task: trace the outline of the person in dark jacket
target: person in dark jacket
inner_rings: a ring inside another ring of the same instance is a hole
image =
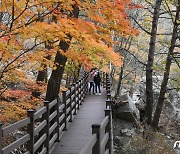
[[[97,92],[99,89],[99,95],[101,95],[101,91],[100,87],[101,79],[99,71],[97,71],[94,73],[94,77],[95,89],[96,95],[98,95],[98,92]]]

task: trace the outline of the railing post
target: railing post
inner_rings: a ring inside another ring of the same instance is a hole
[[[75,97],[74,95],[74,100],[73,100],[75,104],[75,106],[74,104],[75,110],[74,114],[75,116],[77,112],[76,107],[76,103],[77,105],[76,99],[77,95],[76,94],[76,88],[77,90],[76,85],[75,83],[73,84],[74,88],[74,93]]]
[[[80,88],[79,81],[77,81],[77,90],[76,88],[77,92],[78,92],[76,97],[79,99],[77,101],[78,107],[77,109],[79,110],[80,106],[80,93],[79,95],[80,89],[79,91]]]
[[[82,101],[84,102],[85,95],[86,93],[85,89],[86,85],[85,80],[86,76],[84,76],[84,78],[82,80]]]
[[[113,152],[113,144],[112,140],[113,142],[112,137],[112,120],[111,109],[105,109],[105,117],[108,116],[109,116],[109,121],[105,129],[105,132],[109,132],[109,137],[106,147],[106,149],[109,149],[109,153],[112,154]]]
[[[111,100],[106,100],[106,109],[111,109]]]
[[[105,74],[106,73],[102,72],[102,85],[104,89],[105,87]]]
[[[81,96],[81,85],[82,87],[81,78],[79,81],[79,85],[78,83],[79,87],[78,89],[79,95],[79,106],[82,105]]]
[[[70,122],[72,122],[73,115],[72,114],[72,109],[73,111],[72,104],[72,92],[71,87],[68,88],[70,92],[69,96],[70,94]]]
[[[106,76],[106,90],[109,86],[110,88],[110,83],[109,78],[110,77]]]
[[[111,96],[110,89],[111,86],[108,75],[106,73],[106,90],[107,96],[107,100],[111,100]]]
[[[106,77],[106,86],[109,79],[107,72],[105,75]]]
[[[106,84],[107,88],[107,90],[109,90],[111,85],[110,86],[110,81],[108,80]]]
[[[111,94],[109,93],[107,93],[107,100],[111,100]]]
[[[86,83],[85,89],[86,95],[88,92],[88,73],[86,73],[85,80],[85,85]]]
[[[30,119],[30,122],[27,127],[27,132],[30,136],[30,139],[27,144],[27,150],[32,154],[36,153],[34,151],[34,127],[35,123],[34,116],[35,111],[33,110],[29,110],[27,111],[27,115]]]
[[[2,127],[2,123],[0,123],[0,154],[2,154],[2,140],[3,134]]]
[[[44,107],[45,105],[47,110],[44,114],[44,119],[45,119],[47,123],[44,129],[44,134],[45,132],[47,136],[45,142],[46,143],[44,143],[47,150],[47,154],[49,154],[50,149],[49,145],[50,137],[49,133],[50,123],[49,119],[50,113],[49,104],[51,103],[49,101],[45,101],[44,103]]]
[[[98,124],[93,124],[92,127],[92,134],[96,134],[97,136],[97,140],[92,150],[92,154],[101,154],[100,151],[101,153],[100,144],[100,125]]]
[[[85,97],[84,93],[85,94],[84,90],[84,86],[85,82],[84,84],[84,79],[81,79],[81,105],[84,101],[84,95]]]
[[[57,99],[56,109],[57,111],[56,119],[57,125],[56,129],[57,137],[56,142],[60,142],[60,138],[59,140],[60,136],[59,130],[60,124],[59,120],[60,114],[59,110],[60,102],[60,98],[58,94]]]
[[[63,131],[67,131],[67,109],[66,96],[66,91],[62,91],[63,93],[63,98],[64,110],[63,111],[65,115],[63,122],[65,125],[64,129],[63,130]]]

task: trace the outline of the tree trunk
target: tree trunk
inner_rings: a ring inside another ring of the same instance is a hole
[[[42,82],[47,83],[47,63],[46,65],[45,60],[43,60],[41,64],[41,66],[42,70],[39,70],[38,73],[36,80],[36,83],[39,84],[40,87]],[[32,94],[32,96],[37,97],[39,97],[41,93],[40,91],[33,91]],[[49,42],[47,43],[45,43],[45,48],[49,50],[52,49],[52,45],[49,45],[52,43]],[[52,58],[50,57],[52,56],[48,55],[44,57],[45,59],[49,60]]]
[[[41,82],[45,82],[46,84],[47,80],[47,68],[45,68],[41,71],[38,71],[37,80],[36,78],[36,83],[40,86],[41,86]],[[32,96],[38,98],[41,94],[41,92],[35,89],[32,93]]]
[[[79,65],[75,65],[75,69],[73,73],[74,75],[73,82],[76,83],[74,82],[78,81],[79,77],[79,75],[81,67],[81,63],[77,64]]]
[[[67,57],[66,57],[63,55],[58,51],[56,54],[55,60],[54,63],[57,63],[56,69],[52,71],[52,73],[48,82],[47,90],[46,95],[46,100],[51,101],[52,101],[58,96],[60,88],[60,85],[61,81],[65,66],[66,60],[67,62]],[[67,42],[61,41],[60,45],[61,43],[62,43],[65,49],[66,47],[66,49],[62,51],[66,52],[69,47],[69,44],[65,43]],[[59,46],[62,47],[61,45]]]
[[[0,22],[2,22],[3,12],[0,12]]]
[[[153,120],[152,125],[155,128],[159,127],[158,126],[160,116],[163,106],[165,98],[165,95],[167,88],[168,81],[169,77],[170,69],[172,58],[173,53],[176,43],[178,27],[178,23],[177,23],[179,20],[180,5],[180,1],[179,0],[179,5],[177,7],[176,15],[173,31],[171,42],[171,46],[170,46],[166,61],[166,65],[164,75],[163,80],[161,84],[161,88],[159,97],[156,109]]]
[[[68,88],[70,84],[70,77],[71,79],[70,74],[68,70],[66,78],[66,83],[65,87]]]
[[[67,59],[67,57],[66,57],[58,51],[57,51],[54,63],[55,63],[57,67],[56,69],[52,71],[52,73],[48,82],[46,96],[46,100],[50,101],[54,100],[58,96],[60,88],[60,85],[63,73],[64,73],[64,70]],[[65,52],[67,51],[70,45],[70,41],[72,38],[73,37],[69,35],[68,38],[69,36],[69,41],[67,42],[64,41],[60,41],[59,46],[59,48],[63,50]],[[69,16],[73,17],[78,18],[79,12],[79,8],[75,5],[73,5],[73,10],[71,15]]]
[[[43,61],[41,65],[41,66],[43,70],[41,72],[39,69],[36,81],[37,83],[40,82],[45,82],[46,84],[47,80],[47,66]],[[50,60],[51,58],[51,56],[46,56],[45,59]]]
[[[38,73],[36,81],[37,83],[40,82],[45,82],[46,84],[47,80],[47,68],[45,68],[41,71],[38,71]]]
[[[157,29],[159,14],[161,4],[162,0],[157,0],[153,15],[152,27],[151,34],[149,51],[148,60],[146,68],[146,103],[145,112],[146,122],[149,124],[151,124],[152,118],[153,99],[153,84],[152,77],[153,67],[154,59],[155,45],[156,41]]]
[[[121,91],[120,92],[123,77],[124,70],[125,64],[124,65],[125,61],[126,57],[127,59],[127,54],[123,54],[124,57],[123,64],[121,67],[121,70],[119,75],[118,84],[114,98],[116,98],[120,95]],[[127,52],[130,48],[132,43],[132,37],[128,37],[128,39],[126,41],[125,48],[124,46],[125,52],[127,49]],[[122,44],[121,48],[123,46]]]
[[[129,95],[132,99],[133,97],[133,96],[135,89],[134,84],[136,81],[136,72],[132,73],[134,74],[134,80],[133,80],[130,88]]]
[[[114,97],[116,98],[120,95],[120,91],[123,77],[124,65],[124,63],[121,67],[121,71],[119,75],[118,85],[117,88],[116,93]]]

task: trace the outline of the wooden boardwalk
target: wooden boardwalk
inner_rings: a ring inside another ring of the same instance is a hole
[[[38,110],[31,110],[33,109],[27,111],[27,117],[17,122],[7,126],[3,127],[0,122],[0,154],[8,154],[12,152],[16,154],[16,149],[23,147],[26,147],[24,154],[68,154],[113,154],[112,122],[111,103],[111,99],[110,88],[111,86],[108,74],[102,73],[102,82],[106,89],[102,89],[102,95],[85,95],[88,87],[88,83],[87,78],[89,74],[85,73],[83,78],[79,80],[68,89],[63,91],[61,95],[51,102],[47,101],[44,102],[44,106]],[[24,135],[10,143],[9,145],[3,146],[2,141],[10,134],[18,130],[23,130],[21,129],[25,130]],[[72,115],[77,113],[77,115]]]
[[[100,124],[104,118],[105,117],[104,108],[105,110],[106,98],[106,93],[104,89],[102,88],[101,87],[102,93],[102,95],[87,95],[83,103],[83,104],[77,114],[74,118],[72,123],[68,127],[66,133],[65,131],[62,137],[61,136],[60,142],[56,143],[55,146],[52,151],[51,154],[79,154],[80,151],[87,142],[91,135],[92,135],[92,131],[91,126],[93,124]],[[90,152],[86,154],[90,154],[92,152]]]

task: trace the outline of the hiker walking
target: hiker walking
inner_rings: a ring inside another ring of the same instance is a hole
[[[96,95],[101,95],[101,91],[100,87],[101,79],[99,71],[97,71],[94,73],[94,77],[95,89]]]

